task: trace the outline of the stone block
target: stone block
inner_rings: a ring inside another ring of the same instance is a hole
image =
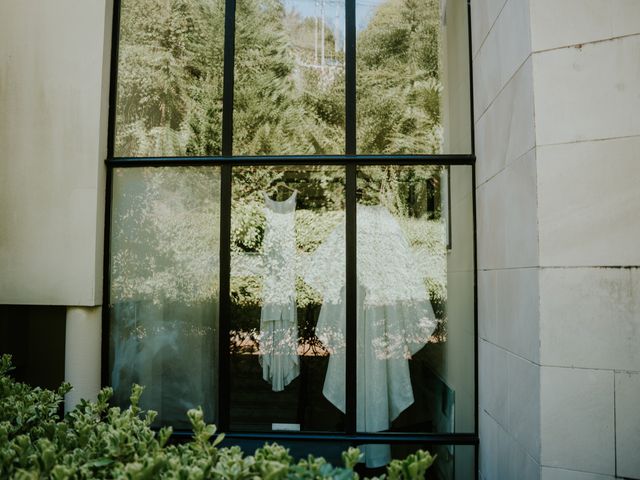
[[[536,184],[535,150],[531,150],[488,181],[477,188],[477,223],[478,269],[494,269],[537,266],[538,261],[537,211]]]
[[[495,420],[485,411],[480,409],[479,416],[479,434],[480,438],[479,455],[479,473],[486,479],[497,479],[498,458],[503,453],[498,450],[498,431],[499,427]]]
[[[500,348],[483,340],[479,340],[479,356],[478,360],[479,376],[479,409],[484,410],[505,428],[507,428],[508,418],[508,410],[507,406],[508,398],[508,386],[506,380],[508,378],[507,359],[507,352]]]
[[[477,240],[477,262],[479,270],[490,270],[505,267],[506,232],[507,230],[505,193],[506,185],[506,174],[504,170],[489,181],[477,187],[476,192]]]
[[[617,476],[632,479],[640,479],[640,456],[639,452],[640,444],[640,373],[616,372],[615,377],[616,428],[616,440]]]
[[[545,50],[603,40],[632,34],[640,33],[640,2],[632,0],[531,0],[531,31],[532,47],[534,51]]]
[[[602,475],[579,471],[548,467],[543,467],[541,470],[541,480],[613,480],[615,477],[607,475]]]
[[[602,141],[574,143],[540,147],[536,149],[537,161],[540,256],[541,266],[581,266],[640,265],[640,250],[637,243],[640,235],[640,136]]]
[[[538,462],[528,454],[525,448],[491,416],[485,411],[481,410],[479,419],[480,437],[479,462],[479,470],[482,477],[488,480],[516,479],[538,480],[540,467]]]
[[[529,30],[529,2],[521,0],[508,0],[502,9],[486,39],[474,58],[474,114],[477,121],[513,75],[530,55],[531,50]]]
[[[532,63],[529,58],[518,70],[476,124],[475,136],[477,161],[476,165],[477,183],[481,184],[502,170],[509,163],[519,158],[534,147],[535,143],[533,80]]]
[[[634,136],[640,134],[640,70],[638,66],[638,52],[640,48],[640,34],[602,42],[542,52],[533,55],[533,65],[535,92],[536,142],[537,146],[573,142]]]
[[[507,350],[530,361],[535,363],[539,362],[539,295],[538,280],[539,270],[535,268],[514,268],[496,271],[496,297],[495,342]]]
[[[523,448],[526,454],[538,462],[540,458],[540,366],[515,355],[507,354],[508,384],[508,430]]]
[[[541,462],[543,466],[563,468],[607,475],[615,475],[614,408],[614,375],[612,371],[550,367],[541,367]]]
[[[541,364],[547,365],[588,368],[640,370],[640,282],[640,271],[636,269],[573,268],[569,269],[542,269],[540,276],[541,300],[540,319]]]
[[[540,472],[540,466],[512,436],[507,432],[499,428],[498,431],[498,450],[499,454],[496,480],[508,479],[529,480],[539,480]]]
[[[478,284],[478,334],[480,338],[491,341],[495,343],[497,338],[496,331],[497,305],[497,270],[480,270],[477,272]]]
[[[477,53],[495,22],[498,16],[505,4],[507,0],[478,0],[471,3],[472,46],[472,50],[473,57]]]

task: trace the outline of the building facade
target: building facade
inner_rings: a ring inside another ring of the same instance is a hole
[[[475,157],[471,164],[450,164],[452,247],[447,255],[449,297],[462,299],[449,307],[449,333],[454,354],[439,375],[456,390],[459,409],[451,433],[470,433],[465,462],[456,465],[455,478],[470,478],[474,469],[482,479],[597,480],[640,477],[640,253],[640,59],[640,3],[634,0],[474,0],[441,2],[443,40],[443,152]],[[113,172],[120,164],[105,165],[115,132],[109,126],[111,80],[113,5],[109,0],[50,2],[8,0],[0,6],[0,310],[2,315],[0,348],[14,353],[24,379],[44,385],[63,376],[75,386],[67,399],[67,407],[95,395],[102,384],[113,383],[104,362],[113,362],[109,333],[102,330],[111,288],[103,283],[113,264],[104,247],[114,248],[110,222],[104,219],[118,209]],[[476,458],[473,437],[479,441]]]

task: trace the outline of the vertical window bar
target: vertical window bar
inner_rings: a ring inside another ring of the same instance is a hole
[[[230,350],[229,341],[230,319],[230,246],[231,212],[232,167],[224,164],[221,168],[220,209],[219,301],[219,349],[218,392],[218,424],[222,431],[228,431],[230,426]],[[235,46],[235,12],[236,4],[235,0],[225,0],[225,32],[224,55],[222,146],[222,155],[231,156],[233,149],[232,137],[233,129],[234,58]]]
[[[345,151],[346,155],[356,155],[356,57],[356,0],[346,0],[345,5],[345,112]]]
[[[357,300],[356,229],[356,184],[357,164],[346,165],[346,203],[345,216],[346,230],[345,234],[346,240],[346,358],[346,371],[345,386],[346,404],[345,419],[346,433],[355,434],[357,430],[356,419],[357,389]]]
[[[229,341],[230,319],[230,239],[231,221],[230,217],[231,209],[232,167],[224,164],[221,168],[220,203],[220,224],[219,287],[219,329],[218,333],[219,353],[218,384],[218,417],[217,422],[221,431],[228,431],[230,426],[230,348]]]
[[[346,239],[346,364],[345,393],[346,397],[345,426],[346,433],[355,434],[357,430],[356,416],[357,396],[357,284],[356,257],[356,205],[357,167],[355,163],[346,166],[346,204],[345,209]],[[346,54],[345,63],[345,154],[350,155],[356,155],[356,15],[356,0],[346,0],[345,25]]]
[[[107,145],[107,158],[110,159],[114,157],[115,147],[115,131],[116,115],[117,87],[120,29],[121,0],[114,0],[113,5],[112,31],[111,46],[110,73],[109,98]]]
[[[235,45],[235,20],[236,0],[225,0],[225,23],[224,50],[223,83],[223,107],[222,130],[222,156],[231,156],[233,151],[233,107],[234,85],[234,67]]]
[[[113,174],[113,168],[107,165],[106,172],[106,189],[105,212],[103,272],[102,328],[101,341],[101,386],[104,387],[111,385],[110,370],[109,366],[110,358],[109,350],[110,346],[110,287],[111,277],[110,273],[111,267],[111,250],[110,246],[111,228],[112,178]]]

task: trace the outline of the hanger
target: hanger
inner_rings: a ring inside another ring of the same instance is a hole
[[[273,187],[282,187],[292,192],[297,192],[297,190],[295,188],[291,187],[284,183],[285,182],[280,181],[273,185]]]
[[[287,185],[283,182],[278,182],[269,186],[268,191],[272,191],[275,190],[275,195],[276,201],[283,201],[287,199],[281,200],[277,200],[283,192],[279,191],[278,188],[281,187],[291,192],[288,198],[290,198],[294,194],[298,193],[297,189],[291,187]],[[267,198],[271,199],[271,197],[263,190],[263,195]]]

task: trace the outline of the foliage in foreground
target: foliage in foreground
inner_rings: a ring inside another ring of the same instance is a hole
[[[12,369],[10,355],[0,357],[0,478],[32,479],[105,478],[149,479],[153,478],[176,479],[357,479],[358,475],[353,470],[361,454],[354,447],[343,453],[344,467],[334,467],[321,458],[311,456],[296,463],[285,448],[276,444],[267,444],[252,455],[244,455],[239,447],[219,448],[223,435],[215,436],[215,426],[204,423],[202,409],[192,409],[187,413],[193,428],[193,437],[190,442],[179,444],[168,444],[172,429],[151,430],[150,426],[155,416],[153,411],[143,412],[138,405],[143,387],[134,386],[131,397],[131,406],[123,411],[117,407],[110,407],[108,401],[113,391],[108,387],[100,392],[97,402],[84,401],[62,419],[58,414],[64,396],[72,387],[65,383],[56,391],[36,388],[14,381],[7,373]],[[380,478],[397,479],[411,479],[424,478],[426,471],[435,459],[427,452],[419,451],[403,461],[395,460],[388,466],[388,473]]]

